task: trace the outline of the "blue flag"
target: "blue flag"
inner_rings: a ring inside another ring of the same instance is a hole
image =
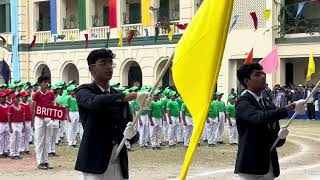
[[[298,4],[298,10],[297,11],[296,18],[301,15],[302,10],[305,4],[305,2],[302,2]]]

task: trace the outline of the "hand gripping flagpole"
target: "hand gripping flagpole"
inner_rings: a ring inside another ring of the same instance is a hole
[[[305,100],[306,103],[313,95],[316,91],[320,85],[320,80],[313,89],[309,95]],[[287,128],[289,127],[293,120],[298,114],[295,112],[287,123],[284,127]],[[277,138],[273,144],[270,150],[271,151],[275,148],[280,139],[278,136]]]
[[[156,82],[153,87],[149,93],[149,94],[148,98],[152,97],[153,92],[157,89],[158,86],[164,75],[169,68],[172,63],[174,55],[174,52],[166,63],[159,76]],[[124,136],[123,138],[117,149],[116,153],[115,154],[112,158],[112,162],[115,162],[119,154],[125,143],[126,139]],[[144,110],[140,106],[140,108],[132,123],[133,123],[133,126],[136,126],[137,122],[141,115]]]

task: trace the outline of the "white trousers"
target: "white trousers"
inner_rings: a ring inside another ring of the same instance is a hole
[[[102,174],[97,174],[87,173],[81,172],[81,180],[125,180],[122,175],[121,168],[119,160],[113,163],[112,162],[111,160],[112,158],[110,158],[110,160],[106,171]],[[116,144],[113,148],[111,157],[115,154],[116,151],[118,146]]]
[[[150,123],[149,131],[150,129],[150,136],[151,146],[154,147],[160,147],[161,133],[162,123],[162,119],[160,118],[156,118],[152,117],[152,120],[154,124],[152,127]]]
[[[178,118],[177,129],[177,142],[179,143],[183,143],[183,137],[184,139],[183,131],[184,127],[183,129],[183,123],[179,121],[179,120]],[[181,117],[181,112],[180,114],[180,119]]]
[[[29,142],[31,134],[32,129],[31,125],[31,121],[26,121],[25,124],[25,128],[24,133],[22,133],[20,144],[20,150],[21,152],[25,151],[29,151]]]
[[[10,156],[19,156],[20,154],[20,142],[22,138],[22,134],[23,124],[22,122],[12,122],[11,124],[13,132],[11,133],[10,134]]]
[[[238,134],[237,129],[236,122],[234,118],[230,118],[232,125],[233,126],[229,126],[229,143],[232,144],[236,143],[237,145],[238,141]]]
[[[163,134],[164,140],[166,142],[170,141],[169,140],[169,124],[168,120],[169,122],[167,114],[165,114],[167,121],[163,121],[162,128],[163,133],[162,131]]]
[[[177,142],[177,127],[179,122],[179,118],[177,117],[175,117],[171,116],[172,124],[169,124],[169,129],[168,134],[169,132],[169,145],[175,145]]]
[[[34,131],[32,127],[31,127],[29,139],[29,143],[32,142],[33,142],[34,138]]]
[[[59,133],[59,137],[62,138],[63,138],[65,134],[67,137],[67,131],[68,133],[67,128],[67,121],[66,120],[64,121],[60,121]]]
[[[185,121],[186,119],[187,126],[185,126],[183,127],[184,131],[183,129],[184,133],[183,131],[184,137],[184,146],[189,146],[190,139],[192,134],[193,128],[193,122],[192,117],[186,116],[185,117]]]
[[[51,125],[52,128],[50,136],[51,137],[50,140],[48,153],[50,153],[55,152],[55,148],[56,140],[58,139],[59,127],[59,120],[52,120]]]
[[[78,130],[79,124],[78,126],[79,120],[79,112],[69,112],[70,121],[72,122],[69,122],[68,120],[68,126],[67,124],[68,130],[67,136],[68,144],[69,146],[74,145],[76,145],[77,141],[76,143],[76,138]]]
[[[50,141],[51,137],[50,138],[52,127],[51,129],[52,121],[51,123],[52,120],[48,118],[43,118],[35,117],[35,125],[34,123],[35,129],[35,136],[34,134],[35,142],[35,148],[37,163],[39,164],[44,163],[48,163],[48,154]]]
[[[9,152],[10,138],[9,130],[9,126],[7,122],[0,122],[0,155],[4,154],[2,153],[7,153]]]
[[[213,145],[217,143],[217,135],[219,124],[217,116],[216,118],[212,119],[214,118],[208,118],[210,123],[207,123],[207,129],[206,127],[207,132],[206,133],[208,140],[208,144],[213,144]]]
[[[225,113],[223,112],[219,112],[219,118],[220,118],[217,135],[217,140],[218,142],[222,142],[224,138],[224,129],[225,117]]]
[[[148,146],[150,136],[149,135],[149,124],[148,115],[141,115],[140,117],[142,124],[141,126],[139,122],[138,124],[138,128],[140,136],[139,137],[139,144],[141,147],[144,146]]]
[[[206,121],[202,134],[204,135],[202,135],[203,137],[203,141],[207,141],[208,140],[207,135],[207,129],[208,123]]]

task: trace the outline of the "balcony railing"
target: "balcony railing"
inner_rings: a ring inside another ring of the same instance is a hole
[[[280,22],[279,33],[282,37],[286,35],[287,34],[292,34],[303,33],[312,34],[315,32],[320,32],[320,9],[319,2],[315,1],[310,1],[306,2],[302,10],[300,15],[298,17],[297,14],[298,4],[286,4],[286,6],[282,6],[281,9],[280,13],[278,18]]]
[[[159,34],[162,35],[168,34],[170,30],[170,25],[173,25],[173,34],[179,34],[183,32],[178,28],[177,27],[175,24],[178,23],[180,23],[179,19],[178,21],[169,21],[165,22],[161,21],[163,22],[158,22],[158,26],[160,31]]]
[[[131,30],[134,30],[135,31],[135,35],[136,37],[143,36],[144,36],[144,32],[142,24],[138,23],[140,24],[130,24],[122,25],[122,30],[125,37],[127,37],[130,33]]]
[[[96,27],[90,28],[90,32],[89,36],[90,36],[95,39],[107,39],[107,32],[111,31],[109,30],[109,26],[105,26],[103,27]]]
[[[65,37],[64,40],[71,40],[69,41],[79,40],[79,36],[80,34],[79,29],[70,29],[66,30],[62,30],[62,35],[66,36]]]
[[[51,31],[38,31],[40,32],[35,32],[36,38],[37,36],[36,41],[38,43],[43,43],[47,41],[48,43],[51,39]]]

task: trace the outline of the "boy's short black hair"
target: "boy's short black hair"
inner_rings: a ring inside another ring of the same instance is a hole
[[[43,81],[48,82],[49,82],[49,77],[45,76],[40,76],[38,79],[38,83],[42,83]]]
[[[254,70],[263,70],[263,67],[258,63],[253,63],[251,64],[245,64],[240,67],[237,71],[237,77],[238,79],[241,84],[242,85],[246,88],[247,88],[245,83],[244,80],[246,79],[250,79],[250,76]]]
[[[97,49],[99,50],[94,50],[89,54],[87,58],[87,62],[89,66],[96,63],[97,60],[100,59],[105,58],[109,58],[113,59],[117,56],[109,49]]]

